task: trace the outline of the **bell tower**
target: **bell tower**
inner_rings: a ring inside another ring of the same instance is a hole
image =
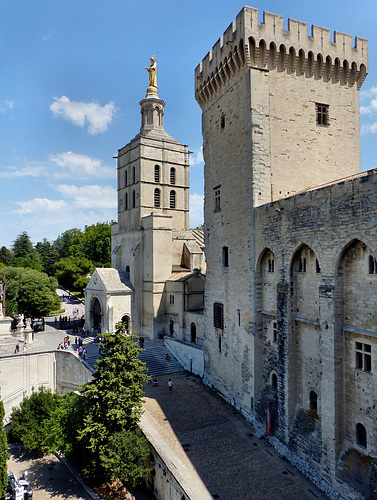
[[[172,229],[185,230],[189,228],[189,153],[187,145],[183,145],[164,131],[164,112],[165,102],[158,97],[156,69],[156,60],[151,56],[151,67],[147,69],[149,73],[149,85],[146,96],[140,103],[141,109],[141,126],[139,134],[118,152],[118,215],[119,231],[126,231],[142,227],[142,218],[152,214],[167,215],[172,217]]]

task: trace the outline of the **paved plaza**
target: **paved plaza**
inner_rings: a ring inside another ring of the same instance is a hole
[[[226,403],[211,390],[204,385],[199,378],[184,372],[171,375],[165,375],[158,378],[158,388],[149,383],[146,388],[145,405],[145,416],[198,480],[204,483],[213,498],[224,500],[291,500],[295,498],[302,500],[326,499],[327,497],[302,475],[296,468],[279,456],[263,437],[258,438],[252,425],[245,421],[235,409]],[[173,389],[171,393],[167,390],[169,377],[173,382]]]

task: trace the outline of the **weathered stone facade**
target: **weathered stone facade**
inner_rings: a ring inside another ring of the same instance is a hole
[[[195,70],[196,97],[203,114],[203,151],[205,163],[205,249],[207,268],[205,303],[205,379],[245,414],[267,425],[267,431],[274,435],[309,467],[327,480],[348,498],[375,498],[377,489],[375,466],[377,454],[376,427],[377,323],[376,319],[377,265],[377,205],[375,201],[377,171],[360,173],[359,101],[358,93],[367,73],[367,40],[357,37],[353,47],[351,36],[336,32],[332,43],[328,29],[312,26],[312,35],[308,36],[306,23],[290,20],[285,31],[282,16],[264,13],[264,23],[258,23],[258,10],[245,7]]]

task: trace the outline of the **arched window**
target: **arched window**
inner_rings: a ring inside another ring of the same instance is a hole
[[[173,166],[170,170],[170,184],[175,185],[176,179],[176,170]]]
[[[125,175],[124,176],[125,182],[124,184],[126,188],[128,184],[128,174],[126,169],[125,171]]]
[[[160,181],[160,169],[159,165],[155,165],[154,170],[154,181],[157,183],[161,182]]]
[[[190,327],[191,335],[191,341],[192,343],[196,343],[196,327],[195,323],[191,323],[191,329]]]
[[[309,400],[310,406],[310,410],[316,413],[317,413],[318,409],[317,402],[317,395],[315,391],[310,391]]]
[[[359,446],[365,448],[367,448],[367,433],[365,428],[361,423],[357,423],[356,426],[356,441]]]
[[[175,209],[176,207],[176,192],[174,191],[170,191],[170,207],[171,209]]]
[[[128,208],[128,193],[125,193],[125,210],[129,209]]]
[[[134,189],[132,192],[132,208],[135,208],[136,204],[136,194]]]
[[[160,207],[160,190],[156,188],[154,191],[154,207]]]
[[[136,172],[135,167],[132,167],[132,183],[134,184],[136,181]]]
[[[130,317],[128,315],[124,315],[121,320],[121,322],[125,327],[125,329],[128,333],[130,330]]]

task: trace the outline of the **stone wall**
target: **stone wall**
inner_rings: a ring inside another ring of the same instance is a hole
[[[30,396],[32,392],[42,386],[49,389],[63,393],[71,391],[77,390],[78,386],[92,379],[92,373],[74,354],[62,351],[51,351],[49,352],[13,355],[0,358],[0,374],[1,398],[4,404],[5,412],[5,423],[9,420],[13,407],[18,406],[22,401],[25,396]]]

